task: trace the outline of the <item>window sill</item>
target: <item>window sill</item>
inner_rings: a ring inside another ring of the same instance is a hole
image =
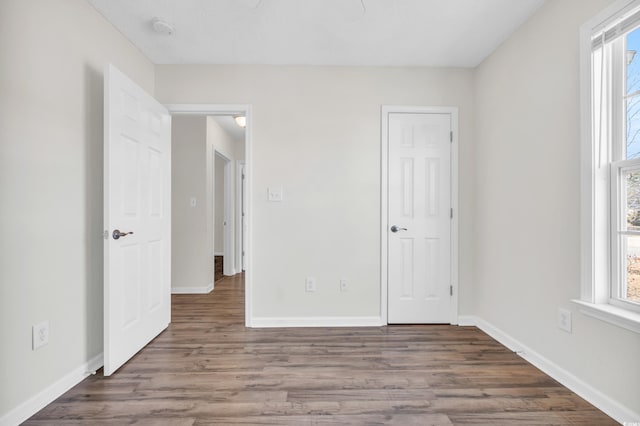
[[[588,316],[590,316],[626,329],[640,334],[640,314],[618,307],[608,304],[599,304],[591,303],[579,300],[571,300],[579,306],[579,311]]]

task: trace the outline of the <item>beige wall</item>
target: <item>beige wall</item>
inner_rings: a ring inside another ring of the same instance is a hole
[[[154,85],[154,69],[152,64],[84,0],[1,0],[0,6],[0,231],[2,238],[0,247],[0,419],[17,406],[98,355],[102,353],[103,275],[102,259],[103,69],[109,61],[152,94]],[[34,352],[31,348],[31,326],[45,320],[50,322],[50,343]]]
[[[472,309],[476,314],[611,398],[640,413],[637,385],[640,374],[640,340],[637,334],[582,315],[570,301],[580,296],[580,251],[579,40],[579,26],[611,2],[606,0],[554,0],[549,2],[477,69],[475,76],[476,99],[477,187],[475,304]],[[573,314],[573,334],[565,333],[556,326],[559,307],[570,309]]]
[[[207,230],[212,228],[208,225],[207,162],[207,121],[205,116],[175,116],[172,120],[172,289],[198,288],[203,291],[213,283],[213,259],[207,241]],[[196,207],[191,206],[191,198],[196,199]]]
[[[315,67],[160,65],[156,67],[156,96],[162,103],[230,103],[251,104],[253,109],[253,215],[253,314],[258,317],[339,316],[378,316],[380,312],[379,242],[380,238],[380,106],[384,104],[403,105],[451,105],[460,107],[461,227],[460,231],[461,291],[461,312],[468,312],[472,292],[470,284],[473,276],[472,241],[474,160],[472,71],[459,69]],[[284,187],[284,203],[266,202],[267,187],[275,185]],[[316,276],[318,291],[312,295],[304,292],[304,276]],[[339,292],[339,278],[344,276],[350,279],[349,292]]]

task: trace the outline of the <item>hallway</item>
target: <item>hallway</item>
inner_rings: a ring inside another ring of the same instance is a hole
[[[344,328],[248,329],[244,327],[244,275],[222,278],[209,295],[172,295],[172,325],[111,377],[103,378],[100,371],[73,388],[25,423],[29,425],[73,424],[150,425],[266,424],[271,425],[357,425],[544,424],[549,425],[572,424],[616,424],[613,420],[475,328],[433,325]]]

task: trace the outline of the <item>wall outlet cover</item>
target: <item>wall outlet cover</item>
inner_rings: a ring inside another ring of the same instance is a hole
[[[572,332],[572,324],[571,311],[563,308],[558,308],[558,327],[563,330],[570,333]]]
[[[348,281],[346,278],[342,278],[341,280],[340,278],[340,291],[342,292],[346,292],[348,289]]]
[[[306,277],[305,282],[305,291],[308,292],[315,292],[316,290],[316,279],[313,277]]]
[[[49,321],[44,321],[38,324],[37,324],[32,327],[32,336],[33,350],[37,349],[42,346],[47,344],[49,340]]]

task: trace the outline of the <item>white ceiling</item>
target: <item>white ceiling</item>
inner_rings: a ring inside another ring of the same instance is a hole
[[[234,139],[238,142],[244,142],[245,138],[245,129],[238,126],[233,117],[234,116],[211,116],[222,128],[226,132]]]
[[[310,65],[475,67],[543,4],[545,0],[87,0],[156,64],[265,64]],[[154,33],[151,22],[154,17],[166,20],[175,30],[172,36]]]

